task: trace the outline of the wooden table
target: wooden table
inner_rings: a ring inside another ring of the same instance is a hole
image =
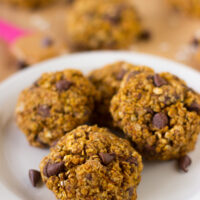
[[[200,70],[200,64],[196,63],[192,57],[192,51],[189,45],[195,34],[200,34],[200,19],[185,16],[178,12],[171,9],[164,0],[134,0],[138,10],[139,11],[145,27],[151,32],[152,38],[147,42],[139,42],[131,46],[130,50],[153,54],[169,58],[176,61],[181,62],[199,70]],[[48,32],[52,32],[57,35],[65,42],[65,20],[67,13],[66,8],[62,5],[57,5],[40,10],[34,11],[30,11],[14,8],[7,5],[0,5],[0,18],[11,22],[23,28],[34,30],[43,30]],[[17,71],[16,62],[10,53],[8,46],[4,42],[0,40],[0,82]]]

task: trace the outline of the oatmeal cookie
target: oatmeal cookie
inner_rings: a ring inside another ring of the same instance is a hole
[[[90,80],[94,85],[99,93],[99,97],[96,102],[94,114],[92,116],[92,121],[93,121],[100,125],[105,125],[112,126],[112,119],[109,112],[110,102],[113,96],[114,95],[115,95],[119,88],[122,80],[126,73],[132,71],[135,73],[137,73],[141,71],[152,71],[153,73],[153,70],[147,67],[137,66],[134,65],[126,62],[120,61],[121,62],[116,62],[105,66],[99,69],[93,70],[88,76]]]
[[[94,104],[94,100],[96,93],[94,86],[77,70],[71,70],[67,69],[67,70],[59,72],[49,73],[44,74],[30,87],[21,92],[18,101],[16,108],[16,117],[17,123],[19,127],[25,134],[29,142],[33,146],[40,147],[44,147],[53,143],[62,136],[69,131],[70,131],[78,126],[87,122],[93,110]]]
[[[178,158],[184,155],[195,148],[195,144],[200,130],[200,95],[187,86],[185,82],[177,77],[169,73],[156,74],[147,72],[146,73],[134,74],[129,73],[125,78],[118,93],[112,98],[110,110],[116,125],[121,128],[124,132],[132,141],[138,151],[146,158],[150,160],[166,160]]]
[[[133,149],[128,141],[117,137],[104,128],[99,128],[96,126],[91,126],[83,125],[85,126],[80,126],[64,136],[57,143],[51,150],[50,154],[43,159],[40,164],[40,169],[43,180],[48,188],[53,191],[57,199],[64,200],[104,200],[102,199],[110,200],[114,199],[119,200],[134,200],[137,198],[136,189],[140,181],[140,176],[143,166],[141,156]]]
[[[80,50],[105,49],[122,48],[126,47],[139,37],[142,29],[140,20],[137,13],[135,9],[129,0],[97,0],[93,1],[89,0],[76,0],[73,5],[68,11],[66,27],[67,35],[70,46],[75,50]]]

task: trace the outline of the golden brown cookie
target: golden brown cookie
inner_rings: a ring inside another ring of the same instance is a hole
[[[117,137],[111,133],[106,129],[95,126],[91,126],[83,125],[85,126],[80,126],[61,138],[56,145],[51,150],[48,156],[43,159],[40,164],[40,169],[43,180],[48,188],[53,191],[57,199],[64,200],[104,200],[102,199],[111,200],[115,199],[118,200],[136,200],[137,196],[136,189],[140,181],[140,177],[143,166],[141,156],[133,149],[128,141]]]
[[[18,61],[19,67],[23,68],[24,67],[28,65],[34,64],[45,60],[62,54],[66,52],[66,49],[59,39],[55,38],[56,37],[49,36],[43,33],[34,33],[20,38],[16,40],[12,46],[11,51]]]
[[[33,85],[21,92],[18,101],[16,108],[16,117],[17,123],[19,127],[24,133],[29,141],[30,145],[38,147],[43,147],[52,145],[54,142],[66,133],[77,127],[79,125],[86,123],[89,119],[94,107],[94,98],[96,95],[96,91],[93,85],[77,70],[71,70],[67,69],[67,70],[59,72],[49,73],[43,74]]]
[[[66,29],[69,43],[71,47],[75,50],[96,49],[105,49],[122,48],[126,47],[134,42],[141,33],[141,23],[137,13],[135,9],[129,0],[97,0],[93,1],[89,0],[79,0],[74,2],[73,6],[68,10],[67,17],[67,25]]]
[[[112,119],[109,112],[110,102],[112,98],[116,93],[120,87],[121,82],[123,78],[126,74],[127,73],[131,71],[134,71],[134,73],[138,73],[141,71],[148,71],[153,72],[153,70],[147,67],[137,66],[134,65],[127,62],[125,62],[119,61],[121,62],[117,62],[110,64],[109,64],[99,69],[93,70],[88,76],[90,80],[94,85],[99,93],[99,97],[96,102],[95,109],[95,110],[92,116],[92,121],[95,122],[100,125],[104,125],[111,126],[112,124]]]
[[[29,8],[36,8],[48,5],[55,1],[56,0],[0,0],[1,3],[1,1],[4,2],[9,3],[13,5],[18,6]]]
[[[113,98],[111,102],[111,108],[110,108],[115,124],[122,129],[127,136],[131,139],[134,144],[136,149],[146,158],[150,160],[166,160],[178,158],[187,154],[187,152],[192,151],[195,147],[197,137],[200,131],[200,95],[193,91],[192,89],[188,88],[185,82],[177,77],[169,73],[153,74],[155,73],[144,72],[146,73],[134,74],[127,74],[118,93]]]

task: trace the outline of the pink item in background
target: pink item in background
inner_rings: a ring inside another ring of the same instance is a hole
[[[4,40],[8,43],[11,44],[17,39],[26,35],[31,32],[29,32],[29,31],[21,29],[9,23],[2,20],[0,20],[0,38]]]

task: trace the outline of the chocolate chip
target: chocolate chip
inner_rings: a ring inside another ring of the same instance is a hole
[[[136,158],[131,156],[132,157],[129,157],[126,161],[132,164],[136,164],[134,165],[138,166],[138,163]]]
[[[167,84],[167,81],[163,78],[157,74],[155,74],[153,78],[154,82],[154,84],[156,87],[160,87]]]
[[[153,124],[156,128],[161,129],[165,127],[168,123],[168,120],[169,122],[167,115],[165,113],[159,112],[161,113],[156,113],[153,117]]]
[[[19,69],[23,69],[27,67],[29,65],[23,60],[18,60],[17,63],[17,65]]]
[[[107,165],[113,161],[115,157],[115,155],[110,153],[101,153],[103,152],[99,153],[99,155],[104,165]]]
[[[29,178],[31,182],[31,184],[35,187],[36,187],[38,183],[39,183],[41,179],[41,175],[39,171],[32,169],[30,169],[29,172]]]
[[[149,40],[151,37],[151,33],[147,30],[145,30],[141,32],[139,36],[139,39],[142,40]]]
[[[47,37],[46,37],[42,39],[41,44],[43,47],[49,47],[53,45],[53,40],[51,38]]]
[[[47,105],[40,105],[37,110],[37,113],[41,116],[45,118],[50,116],[50,107]]]
[[[178,165],[179,169],[185,172],[188,172],[188,169],[187,168],[191,165],[192,161],[189,156],[186,155],[178,159]]]
[[[194,38],[191,43],[194,47],[198,47],[199,45],[199,40],[196,38]]]
[[[57,82],[56,85],[56,89],[61,92],[64,91],[68,90],[71,86],[72,84],[72,82],[65,80],[61,80]]]
[[[116,79],[120,81],[121,81],[127,72],[127,71],[123,69],[116,75]]]
[[[198,103],[194,101],[193,103],[192,101],[192,104],[186,108],[190,111],[194,111],[200,114],[200,104],[198,104]]]
[[[44,168],[43,171],[44,175],[48,177],[52,176],[57,175],[62,172],[64,172],[65,166],[63,160],[62,162],[56,163],[51,164],[51,163],[48,162]]]

